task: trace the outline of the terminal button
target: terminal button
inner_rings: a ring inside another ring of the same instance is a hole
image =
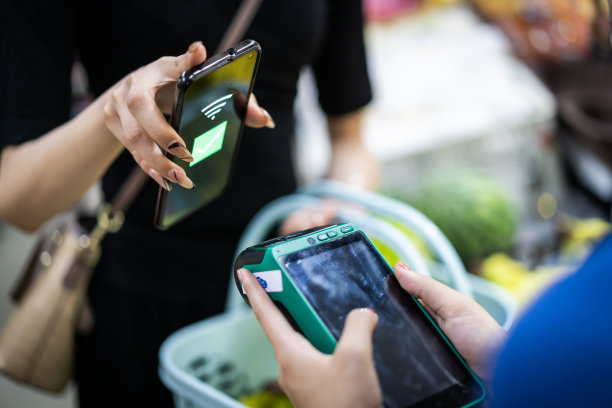
[[[338,235],[337,232],[331,231],[332,232],[328,232],[327,235],[330,238],[336,237]]]
[[[323,241],[328,239],[328,238],[327,234],[321,234],[316,238],[320,241]]]
[[[346,227],[342,227],[340,231],[343,233],[347,233],[352,231],[355,229],[351,226],[344,226]]]

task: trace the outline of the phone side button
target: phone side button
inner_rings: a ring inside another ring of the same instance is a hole
[[[321,234],[316,238],[320,241],[323,241],[328,239],[328,238],[327,234]]]

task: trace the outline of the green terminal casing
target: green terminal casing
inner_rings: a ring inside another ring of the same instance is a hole
[[[282,291],[267,291],[271,298],[296,329],[302,332],[307,339],[322,353],[332,354],[338,341],[333,335],[306,298],[293,281],[284,267],[284,258],[290,254],[325,242],[329,242],[351,234],[361,233],[380,257],[384,258],[361,229],[353,223],[345,223],[302,231],[272,239],[246,249],[237,257],[234,267],[234,276],[236,284],[245,301],[250,304],[236,273],[239,268],[246,268],[257,276],[257,272],[278,271],[282,284]],[[479,391],[480,396],[461,406],[466,407],[477,406],[483,402],[486,394],[484,386],[434,321],[419,302],[415,301],[425,315],[473,378]],[[384,260],[391,273],[394,269]]]
[[[352,224],[340,224],[327,227],[311,229],[273,239],[246,249],[236,259],[234,271],[244,267],[253,273],[265,271],[280,271],[282,282],[282,292],[267,292],[291,323],[298,328],[313,345],[322,352],[330,354],[334,351],[337,341],[307,300],[288,275],[283,266],[281,259],[288,254],[334,239],[329,237],[322,241],[318,237],[330,232],[338,237],[360,230]],[[244,299],[249,302],[244,292],[235,272],[236,283]]]

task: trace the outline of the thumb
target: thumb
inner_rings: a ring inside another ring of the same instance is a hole
[[[205,61],[207,56],[206,50],[201,41],[196,41],[190,45],[186,53],[185,53],[173,58],[171,57],[167,64],[164,64],[164,75],[175,80],[185,71]]]
[[[372,309],[366,308],[352,310],[348,315],[345,322],[344,329],[338,343],[336,350],[340,353],[347,351],[365,356],[370,360],[372,355],[372,335],[378,321],[378,316]]]

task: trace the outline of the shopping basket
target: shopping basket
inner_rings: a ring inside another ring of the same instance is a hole
[[[277,199],[260,210],[246,228],[239,243],[236,254],[245,248],[260,242],[288,215],[301,208],[318,205],[324,199],[336,199],[351,205],[338,211],[339,222],[352,222],[358,224],[371,237],[389,247],[397,257],[420,273],[426,273],[472,297],[507,329],[515,319],[517,307],[513,297],[499,286],[467,272],[453,247],[437,227],[420,212],[405,204],[373,193],[356,190],[328,180],[302,189],[295,194]],[[277,378],[277,368],[272,348],[250,309],[245,305],[231,278],[226,312],[185,327],[172,334],[163,344],[160,350],[159,374],[162,381],[173,393],[176,408],[246,408],[238,401],[241,396],[257,391]],[[397,223],[407,226],[423,240],[434,255],[434,260],[424,258],[409,238],[397,227]]]

